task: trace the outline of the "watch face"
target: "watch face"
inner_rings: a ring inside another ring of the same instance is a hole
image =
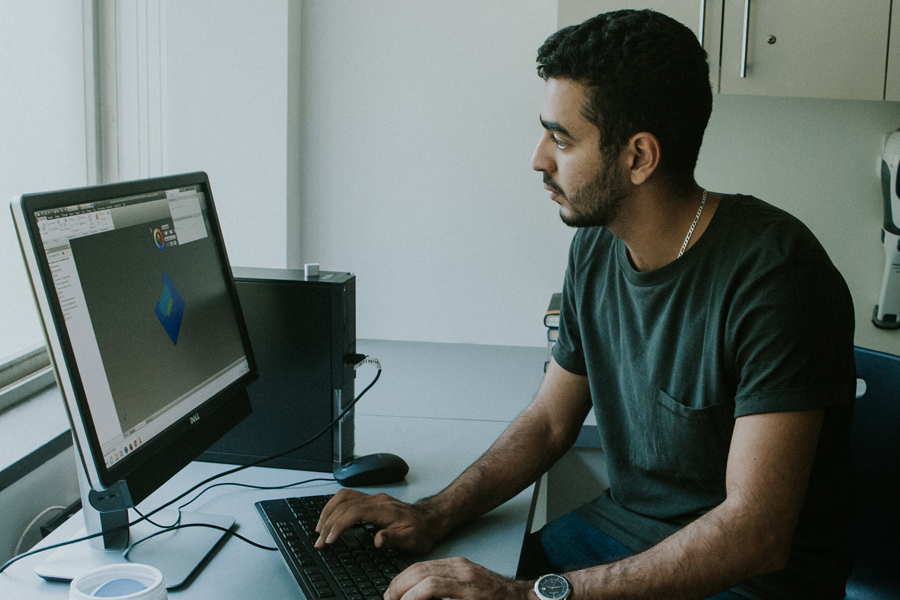
[[[561,599],[567,597],[569,590],[569,583],[564,577],[557,575],[546,575],[539,580],[536,591],[545,598],[550,599]]]

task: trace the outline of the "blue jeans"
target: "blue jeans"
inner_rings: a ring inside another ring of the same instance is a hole
[[[618,560],[632,554],[631,550],[605,534],[574,513],[570,513],[549,523],[539,531],[528,536],[525,541],[520,562],[518,576],[523,579],[534,579],[543,574],[555,572],[559,573],[581,569]],[[725,591],[707,600],[742,600],[741,596]]]

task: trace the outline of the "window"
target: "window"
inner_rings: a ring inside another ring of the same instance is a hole
[[[270,223],[285,221],[287,167],[298,159],[284,153],[297,145],[287,139],[288,103],[288,32],[299,34],[299,9],[293,12],[294,26],[285,25],[291,3],[281,0],[264,10],[242,0],[189,2],[79,0],[0,0],[0,225],[0,364],[44,342],[8,205],[19,194],[201,170],[211,173],[231,258],[238,264],[284,266],[286,228],[273,230]],[[243,208],[247,198],[266,198],[255,203],[257,214],[249,219]],[[248,52],[247,35],[257,41]]]
[[[10,199],[22,193],[81,186],[87,184],[84,53],[82,3],[68,0],[44,0],[35,3],[12,0],[0,0],[0,98],[0,252],[0,366],[44,343],[9,208]]]

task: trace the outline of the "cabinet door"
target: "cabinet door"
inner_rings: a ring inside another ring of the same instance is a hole
[[[887,67],[887,74],[885,86],[885,100],[894,101],[900,101],[900,1],[891,20],[890,31],[890,39],[893,43],[889,44],[888,60]]]
[[[717,88],[721,36],[722,0],[558,0],[558,28],[579,23],[600,13],[623,9],[640,9],[649,8],[666,14],[690,28],[701,40],[709,56],[710,76],[714,92]]]
[[[731,0],[726,4],[723,24],[720,93],[781,96],[881,100],[884,96],[884,78],[891,4],[891,0],[871,0],[814,2],[810,0]]]

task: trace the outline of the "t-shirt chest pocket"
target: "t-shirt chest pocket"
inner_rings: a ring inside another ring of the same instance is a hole
[[[714,404],[698,408],[686,406],[662,390],[656,390],[655,399],[652,407],[651,430],[648,434],[650,460],[656,462],[655,468],[669,470],[670,474],[676,474],[686,478],[705,481],[712,479],[724,481],[733,422],[733,418],[722,405]]]

